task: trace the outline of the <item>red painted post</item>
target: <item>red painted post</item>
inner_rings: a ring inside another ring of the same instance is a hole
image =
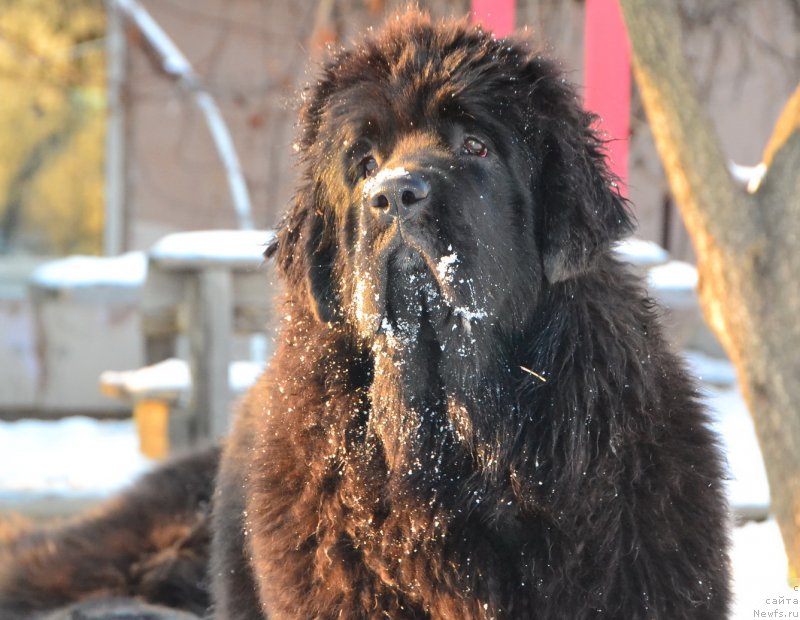
[[[512,33],[515,28],[515,0],[472,0],[472,9],[471,13],[473,23],[479,23],[486,29],[494,32],[497,37],[503,37]]]
[[[585,92],[584,106],[600,117],[599,127],[604,138],[610,141],[607,145],[610,170],[621,180],[623,193],[628,181],[628,155],[629,143],[631,78],[629,42],[618,0],[586,0],[584,46]]]

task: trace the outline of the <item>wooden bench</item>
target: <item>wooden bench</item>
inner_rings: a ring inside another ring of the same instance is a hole
[[[167,456],[176,443],[188,443],[189,437],[179,437],[186,432],[187,417],[194,415],[185,408],[192,391],[192,381],[188,363],[181,359],[171,358],[152,365],[133,370],[103,372],[100,377],[101,392],[109,397],[125,401],[132,408],[141,452],[149,458],[161,459]],[[237,396],[245,392],[255,381],[263,368],[263,363],[240,361],[230,363],[226,377],[231,394]]]
[[[185,336],[188,344],[187,359],[191,381],[183,432],[177,417],[169,432],[175,445],[218,439],[227,433],[230,425],[231,393],[228,374],[232,358],[234,337],[238,335],[255,336],[253,348],[262,349],[249,357],[267,358],[269,345],[265,335],[270,322],[274,283],[271,265],[263,260],[263,251],[273,234],[269,231],[224,231],[181,232],[164,237],[148,252],[148,273],[142,296],[142,313],[146,363],[150,365],[177,356],[179,335]]]

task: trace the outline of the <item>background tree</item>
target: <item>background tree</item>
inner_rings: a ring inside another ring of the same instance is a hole
[[[103,221],[103,138],[105,126],[105,61],[104,50],[105,12],[102,0],[0,0],[0,163],[0,254],[22,251],[44,254],[77,252],[96,253],[100,250]]]
[[[634,57],[634,74],[667,176],[698,256],[700,299],[706,318],[733,361],[760,441],[771,490],[772,510],[780,527],[789,560],[792,580],[800,575],[800,349],[800,97],[800,87],[789,100],[764,151],[765,177],[750,193],[740,188],[731,177],[710,120],[700,104],[681,47],[680,23],[675,0],[621,0]]]

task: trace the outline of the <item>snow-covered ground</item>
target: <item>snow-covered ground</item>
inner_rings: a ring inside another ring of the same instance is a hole
[[[732,555],[735,601],[733,620],[760,618],[800,617],[800,592],[794,592],[787,581],[787,559],[777,525],[773,519],[759,522],[751,521],[734,529]],[[769,506],[769,489],[762,457],[750,416],[739,391],[735,386],[721,388],[705,386],[707,401],[714,417],[714,424],[722,439],[729,470],[728,492],[731,504],[738,515],[748,517],[763,517]],[[708,373],[717,372],[716,379],[721,381],[733,371],[728,364],[713,361],[710,365],[701,365]],[[697,368],[695,359],[690,365]]]
[[[734,579],[733,589],[735,594],[734,612],[731,616],[732,620],[742,620],[756,618],[781,618],[800,617],[800,593],[789,586],[787,579],[787,560],[782,544],[780,533],[774,519],[759,523],[751,522],[734,530],[732,560]]]
[[[104,497],[120,489],[152,466],[151,462],[139,452],[136,430],[132,420],[115,421],[103,421],[82,417],[74,417],[56,421],[26,420],[11,422],[0,422],[0,502],[20,501],[36,495],[52,495],[55,499],[66,496]]]
[[[25,507],[26,498],[41,501],[95,500],[109,495],[130,483],[154,465],[139,453],[135,428],[132,421],[101,421],[78,417],[55,421],[25,420],[14,422],[0,422],[0,507]],[[725,448],[730,469],[729,494],[738,513],[763,514],[769,502],[769,493],[761,456],[748,412],[735,385],[733,371],[729,364],[695,353],[688,353],[689,363],[695,374],[703,380],[704,391]],[[734,534],[733,561],[737,599],[734,620],[761,617],[782,617],[759,614],[800,612],[800,605],[793,605],[800,596],[787,585],[785,556],[777,527],[772,520],[736,528]]]

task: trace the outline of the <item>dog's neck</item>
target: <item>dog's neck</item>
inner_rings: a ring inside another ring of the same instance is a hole
[[[508,437],[525,438],[531,446],[542,444],[542,451],[556,451],[535,428],[543,417],[565,437],[576,441],[560,450],[573,453],[576,464],[590,458],[591,442],[612,441],[618,427],[629,423],[628,416],[647,409],[649,384],[643,382],[641,394],[627,389],[621,377],[639,372],[639,368],[614,368],[616,358],[626,359],[617,349],[619,342],[598,341],[591,322],[600,319],[613,323],[617,331],[656,329],[645,303],[635,313],[616,314],[590,294],[574,295],[570,286],[549,289],[548,314],[541,314],[533,305],[526,324],[515,334],[502,334],[487,322],[473,324],[469,331],[456,324],[444,341],[440,327],[434,328],[429,315],[410,304],[408,315],[392,317],[392,325],[374,340],[371,350],[374,368],[369,394],[370,403],[369,430],[382,442],[389,469],[406,471],[435,466],[442,458],[470,462],[469,468],[497,474],[513,466],[498,449],[509,444]],[[631,405],[610,418],[603,412],[603,398],[616,397]],[[593,369],[587,376],[591,382],[579,385],[568,380],[576,366]],[[631,336],[643,363],[648,363],[646,339]],[[526,411],[518,411],[519,394],[525,392]],[[604,351],[605,367],[594,356],[600,351]],[[599,280],[592,285],[605,291],[609,289]],[[552,394],[552,385],[558,384],[562,393]],[[556,379],[560,372],[568,379]]]
[[[371,344],[374,370],[369,392],[371,407],[368,430],[381,441],[389,469],[407,474],[419,471],[434,475],[445,459],[451,472],[453,464],[478,459],[491,461],[490,446],[498,444],[494,438],[513,407],[514,378],[502,369],[507,364],[504,353],[496,345],[496,334],[490,334],[491,324],[470,324],[459,316],[443,329],[438,308],[430,308],[418,300],[418,289],[395,287],[382,330]],[[486,339],[492,339],[495,344],[485,346]]]

